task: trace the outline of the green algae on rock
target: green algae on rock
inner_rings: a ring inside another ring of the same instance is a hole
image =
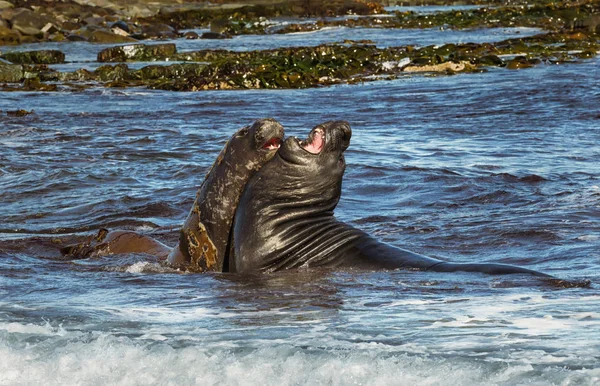
[[[172,44],[153,45],[134,45],[108,48],[99,55],[99,60],[108,61],[161,60],[179,62],[171,65],[150,65],[137,70],[130,69],[126,64],[104,65],[92,72],[84,70],[62,73],[42,65],[13,69],[16,73],[11,80],[18,83],[24,78],[38,78],[42,82],[98,82],[107,87],[142,87],[178,91],[192,91],[218,89],[263,89],[319,87],[342,83],[350,84],[381,79],[391,79],[410,73],[423,73],[437,75],[450,75],[459,72],[482,72],[487,67],[503,67],[509,69],[523,69],[546,63],[554,64],[579,61],[595,56],[600,48],[600,36],[580,31],[575,33],[555,32],[522,38],[509,39],[495,43],[476,43],[432,45],[419,48],[411,46],[381,48],[371,44],[349,42],[349,44],[329,44],[312,47],[281,48],[259,51],[204,50],[178,53]],[[29,89],[33,89],[30,80]]]
[[[524,5],[514,5],[491,7],[482,5],[480,9],[468,10],[453,10],[426,14],[409,11],[394,11],[394,17],[382,17],[378,16],[337,20],[319,20],[312,23],[292,23],[278,29],[274,32],[281,34],[296,32],[314,31],[326,27],[335,26],[373,28],[414,28],[418,29],[429,28],[456,29],[480,28],[515,27],[533,27],[553,31],[577,28],[585,28],[594,33],[600,23],[600,4],[593,0],[585,0],[575,3],[565,1]]]
[[[315,1],[297,0],[292,0],[268,4],[245,5],[238,7],[208,7],[193,9],[186,9],[167,11],[148,18],[140,19],[140,22],[151,24],[156,23],[165,23],[177,29],[183,29],[207,26],[214,20],[226,20],[234,21],[220,31],[212,31],[221,33],[248,33],[247,30],[264,31],[263,26],[256,22],[263,18],[268,18],[284,16],[302,16],[306,17],[319,16],[334,16],[350,14],[364,15],[381,13],[385,12],[382,5],[376,1],[348,0]],[[235,26],[236,23],[241,25]]]
[[[21,117],[22,117],[36,113],[33,111],[35,110],[28,111],[24,109],[20,109],[16,110],[12,110],[6,111],[6,115],[10,116]]]
[[[98,62],[114,62],[137,61],[154,61],[167,59],[174,56],[177,52],[175,44],[171,43],[165,44],[146,45],[142,44],[127,45],[107,48],[99,52],[97,56]]]
[[[65,59],[65,55],[63,52],[56,50],[39,50],[35,51],[31,51],[13,52],[6,53],[0,56],[0,58],[7,60],[15,64],[57,64],[64,63]]]
[[[7,64],[0,62],[0,82],[12,83],[21,82],[24,76],[24,69],[22,65],[14,64]]]

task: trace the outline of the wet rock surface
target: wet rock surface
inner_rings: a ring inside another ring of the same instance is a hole
[[[24,74],[24,70],[22,65],[11,64],[7,64],[0,62],[0,82],[5,82],[9,83],[20,82],[23,78]]]
[[[92,32],[89,38],[90,42],[102,44],[107,44],[126,43],[137,42],[137,40],[133,38],[128,36],[124,36],[107,31],[101,30],[97,30]]]
[[[55,64],[64,63],[65,59],[65,55],[63,52],[56,50],[41,50],[37,51],[11,52],[7,53],[0,56],[0,58],[4,59],[15,64]]]
[[[170,43],[166,44],[147,45],[140,44],[120,46],[108,48],[103,50],[99,53],[97,58],[98,62],[113,62],[136,61],[152,61],[163,60],[174,56],[177,52],[175,44]]]
[[[411,73],[450,75],[459,72],[480,72],[492,67],[519,70],[545,64],[573,63],[594,57],[599,49],[599,37],[597,33],[599,4],[594,1],[541,3],[525,6],[517,4],[476,9],[468,11],[452,11],[423,14],[397,11],[386,16],[342,17],[288,24],[273,29],[267,18],[285,15],[312,15],[329,16],[352,12],[368,15],[385,12],[377,3],[351,2],[332,2],[325,4],[313,4],[309,2],[289,2],[266,5],[249,5],[209,7],[187,4],[165,8],[152,16],[123,18],[129,5],[100,6],[98,1],[50,3],[40,0],[16,1],[13,8],[0,9],[5,26],[0,25],[0,44],[16,44],[43,39],[54,41],[86,41],[107,44],[137,43],[102,49],[97,56],[97,62],[121,64],[101,66],[93,70],[58,71],[43,65],[65,63],[63,52],[50,50],[7,53],[1,56],[7,61],[0,68],[0,80],[9,83],[4,90],[61,90],[62,85],[43,86],[48,82],[65,82],[65,87],[79,89],[100,84],[109,87],[143,87],[182,91],[222,89],[289,88],[317,87],[341,83],[354,83],[382,79],[391,79]],[[317,30],[329,26],[395,28],[426,28],[455,29],[479,27],[517,26],[540,27],[550,31],[536,36],[505,40],[495,43],[473,43],[420,46],[378,47],[368,41],[348,41],[311,47],[282,48],[271,50],[240,52],[221,49],[178,52],[176,43],[144,44],[140,41],[159,39],[223,39],[242,34],[275,34]],[[29,18],[32,29],[24,32],[34,33],[33,26],[41,31],[30,36],[14,28],[13,20],[20,15]],[[134,70],[123,62],[177,62],[169,65],[153,65]],[[192,30],[182,33],[179,29],[209,25],[211,30],[200,35]],[[25,8],[27,4],[37,9],[35,17]]]

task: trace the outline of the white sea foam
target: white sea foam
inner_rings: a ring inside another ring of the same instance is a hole
[[[591,367],[568,372],[559,362],[535,368],[531,363],[497,362],[457,356],[418,355],[402,353],[383,353],[373,346],[370,350],[343,351],[310,347],[300,348],[284,344],[267,346],[263,348],[250,350],[215,349],[201,344],[180,348],[176,348],[161,342],[148,343],[102,333],[98,338],[90,342],[73,339],[51,347],[35,344],[25,347],[14,347],[4,341],[0,341],[0,385],[29,385],[33,384],[56,385],[104,385],[108,384],[129,385],[151,384],[172,385],[190,384],[205,385],[223,384],[232,385],[362,384],[374,385],[507,384],[593,384],[600,379],[600,369]],[[545,362],[552,362],[552,358],[545,358]]]
[[[9,333],[16,334],[27,334],[47,336],[52,336],[54,335],[63,336],[67,333],[61,326],[57,327],[54,327],[47,323],[43,325],[27,324],[15,323],[17,322],[9,323],[0,323],[0,331],[5,331]]]
[[[143,273],[161,268],[160,264],[145,262],[137,262],[128,267],[125,271],[125,272],[132,273]]]

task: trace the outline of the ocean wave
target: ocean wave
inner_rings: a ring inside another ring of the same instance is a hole
[[[146,336],[146,341],[100,333],[92,340],[78,338],[39,343],[24,347],[16,347],[6,342],[0,342],[0,370],[2,385],[42,384],[47,385],[81,384],[92,385],[118,384],[123,385],[156,384],[240,385],[361,384],[375,385],[406,384],[434,385],[445,384],[593,384],[600,376],[600,369],[588,366],[564,367],[565,358],[557,354],[528,351],[529,357],[499,361],[491,361],[457,355],[410,354],[400,351],[380,351],[377,345],[368,344],[361,349],[349,351],[308,346],[298,347],[288,344],[252,349],[197,345],[178,348],[165,343],[165,335]],[[567,359],[574,362],[581,359],[573,356]]]

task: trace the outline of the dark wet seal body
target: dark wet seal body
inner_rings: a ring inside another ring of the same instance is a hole
[[[148,236],[129,231],[109,231],[102,229],[97,235],[86,242],[65,247],[61,250],[67,257],[82,258],[121,253],[147,253],[167,260],[168,263],[176,267],[198,272],[211,271],[222,271],[227,248],[232,221],[241,194],[247,181],[277,152],[283,138],[284,130],[280,123],[273,119],[261,119],[248,126],[241,129],[231,137],[217,158],[198,191],[192,208],[180,232],[179,240],[175,248],[171,248]]]
[[[248,273],[255,272],[269,272],[293,268],[330,267],[376,269],[412,269],[447,272],[456,271],[469,271],[496,274],[524,273],[539,276],[548,276],[528,269],[502,264],[460,264],[442,261],[395,247],[378,241],[358,229],[337,220],[334,216],[334,210],[340,198],[345,162],[343,153],[350,144],[351,128],[346,121],[331,121],[314,127],[306,141],[288,137],[274,158],[249,181],[238,205],[232,230],[233,241],[229,267],[232,272]]]
[[[284,133],[282,125],[274,119],[263,119],[255,122],[252,126],[243,128],[231,138],[220,153],[197,193],[195,202],[180,232],[179,242],[168,256],[168,261],[171,265],[184,267],[189,270],[202,271],[222,271],[227,248],[232,221],[239,199],[248,180],[268,161],[274,156],[281,143]]]

